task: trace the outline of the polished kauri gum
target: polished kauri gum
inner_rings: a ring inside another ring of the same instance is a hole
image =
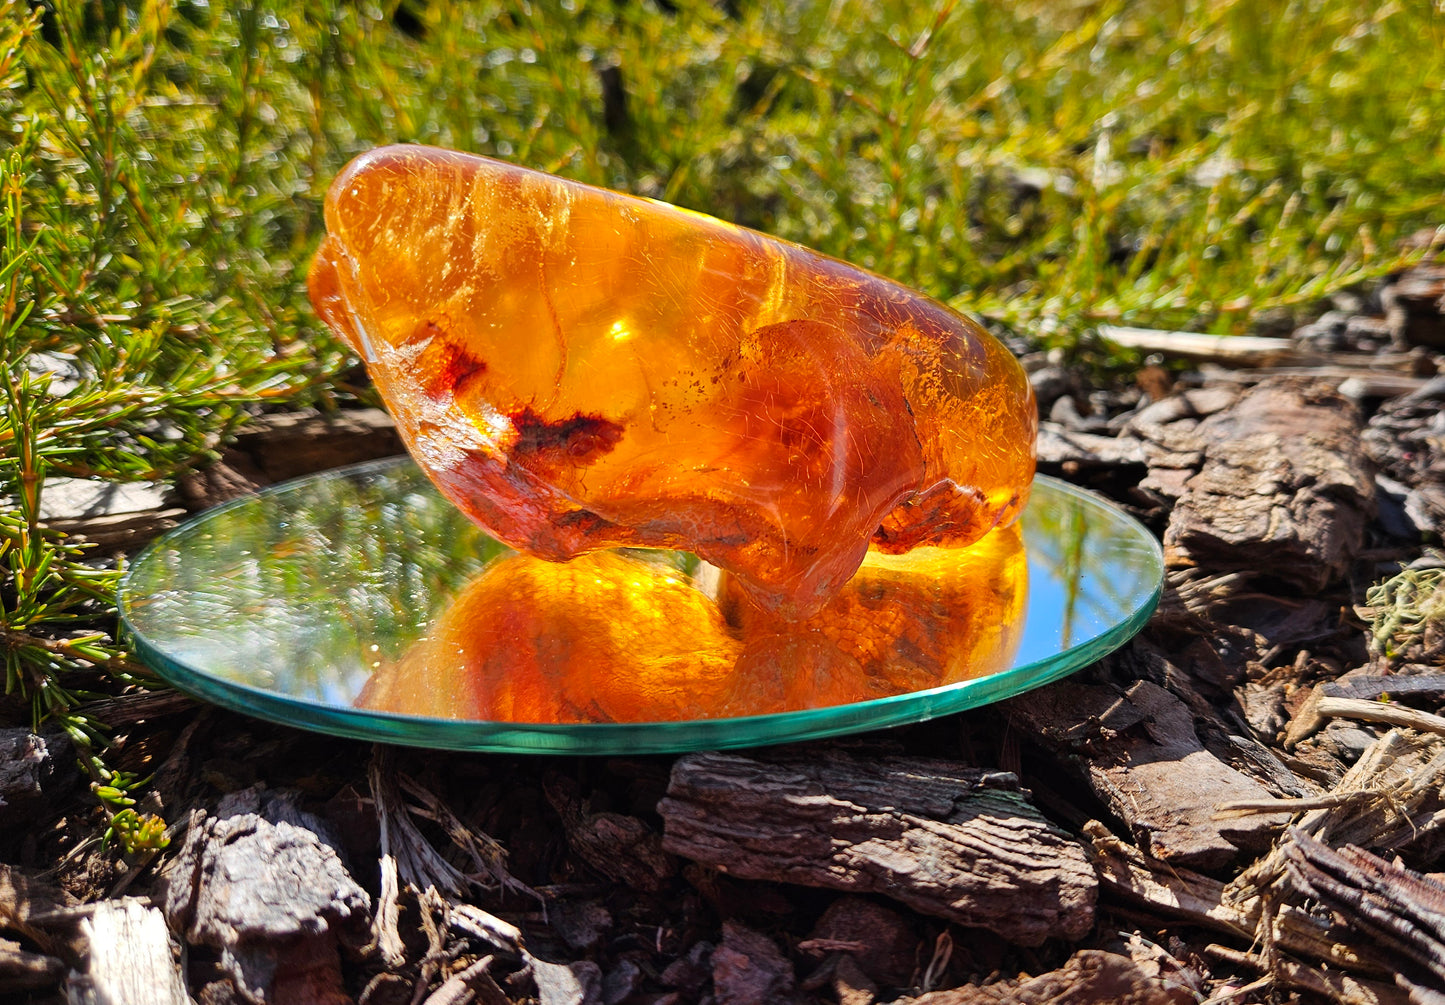
[[[751,600],[786,619],[815,613],[856,572],[869,547],[898,554],[922,545],[963,546],[1016,519],[1033,475],[1036,410],[1027,380],[1011,354],[973,322],[919,293],[815,252],[695,213],[471,155],[423,147],[388,147],[362,155],[339,175],[326,199],[327,236],[310,273],[311,296],[320,314],[364,359],[415,458],[447,497],[495,537],[531,555],[557,560],[612,546],[691,550],[728,571]]]

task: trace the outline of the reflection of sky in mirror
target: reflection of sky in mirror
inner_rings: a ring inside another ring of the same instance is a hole
[[[375,667],[399,658],[451,598],[484,564],[507,550],[486,537],[435,493],[413,466],[398,463],[337,473],[216,510],[159,542],[135,563],[122,593],[127,621],[151,649],[195,674],[312,703],[348,708]],[[1055,482],[1040,480],[1023,524],[1028,560],[1028,596],[1023,637],[1012,666],[1059,660],[1060,654],[1113,629],[1151,600],[1161,573],[1160,553],[1147,532],[1120,513]]]
[[[1092,639],[1129,615],[1155,588],[1161,571],[1153,544],[1140,538],[1135,526],[1121,519],[1114,511],[1086,506],[1075,498],[1049,492],[1050,512],[1045,514],[1033,505],[1024,517],[1025,545],[1028,553],[1030,590],[1027,628],[1014,665],[1030,664]]]

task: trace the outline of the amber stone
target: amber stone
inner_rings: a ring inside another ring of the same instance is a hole
[[[787,618],[818,610],[857,570],[869,546],[900,553],[921,545],[962,546],[1013,520],[1024,505],[1033,473],[1036,412],[1028,381],[1008,351],[971,320],[903,286],[804,248],[666,204],[610,192],[481,157],[430,148],[397,145],[356,158],[336,179],[326,201],[327,236],[310,271],[311,298],[322,318],[362,355],[413,454],[444,494],[493,535],[528,554],[558,560],[616,545],[689,550],[728,570],[755,602]]]
[[[764,714],[851,703],[944,685],[1006,669],[1021,637],[1027,566],[1018,527],[1009,527],[963,549],[921,548],[900,557],[871,552],[858,573],[815,616],[792,622],[753,606],[730,573],[705,590],[671,567],[612,552],[593,553],[563,564],[515,554],[496,560],[471,581],[400,660],[377,667],[356,703],[366,709],[432,717],[526,723],[658,722]]]

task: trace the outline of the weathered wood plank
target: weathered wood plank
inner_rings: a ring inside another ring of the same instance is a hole
[[[665,819],[664,849],[740,877],[888,895],[922,912],[993,931],[1020,944],[1035,945],[1050,937],[1079,938],[1091,928],[1098,881],[1077,843],[1042,817],[1019,789],[1016,777],[930,760],[890,757],[863,759],[834,750],[806,761],[784,758],[769,762],[721,752],[687,755],[675,763],[668,792],[657,808]]]

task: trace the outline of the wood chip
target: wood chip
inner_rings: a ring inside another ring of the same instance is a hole
[[[1241,845],[1263,851],[1273,842],[1273,831],[1287,824],[1287,815],[1265,815],[1238,822],[1216,819],[1217,804],[1266,799],[1272,795],[1263,785],[1226,764],[1205,749],[1195,731],[1193,713],[1180,699],[1151,681],[1138,681],[1125,692],[1111,686],[1066,681],[1007,704],[1010,721],[1080,764],[1094,793],[1127,823],[1142,848],[1155,858],[1195,868],[1216,868],[1238,857]]]
[[[1290,721],[1284,740],[1285,748],[1292,748],[1324,726],[1327,717],[1320,711],[1319,702],[1325,698],[1348,698],[1374,703],[1384,697],[1413,697],[1419,699],[1438,699],[1445,696],[1445,674],[1432,673],[1414,674],[1361,674],[1325,682],[1315,687],[1307,699],[1296,711]]]
[[[18,942],[0,937],[0,989],[9,992],[36,991],[53,987],[59,983],[65,971],[65,964],[59,959],[50,955],[26,950]]]
[[[1149,858],[1136,848],[1120,840],[1100,823],[1092,822],[1085,826],[1085,835],[1091,839],[1090,858],[1100,877],[1104,891],[1126,902],[1142,905],[1188,923],[1237,937],[1250,938],[1255,922],[1245,911],[1225,902],[1225,884],[1220,880]]]
[[[735,921],[723,921],[723,939],[712,955],[713,986],[718,1005],[765,1005],[790,999],[794,988],[795,978],[792,966],[770,938]]]
[[[1355,698],[1323,697],[1316,704],[1316,711],[1323,717],[1342,717],[1385,724],[1445,735],[1445,717],[1426,712],[1405,706]]]
[[[240,994],[249,1001],[273,1003],[310,998],[319,1003],[346,1000],[341,988],[338,936],[360,943],[369,923],[370,898],[353,880],[335,849],[323,836],[325,825],[276,796],[248,790],[226,798],[214,816],[193,815],[186,842],[170,872],[165,907],[167,917],[190,943],[219,948],[222,966],[232,977]]]
[[[583,960],[566,965],[547,962],[534,957],[526,948],[521,931],[515,926],[472,905],[460,904],[452,906],[448,916],[448,925],[453,931],[467,935],[522,961],[523,969],[507,981],[530,984],[540,1005],[589,1005],[600,1001],[601,971],[594,962]]]
[[[1225,890],[1225,903],[1243,913],[1257,917],[1265,901],[1279,903],[1288,899],[1291,891],[1288,846],[1301,835],[1332,847],[1353,845],[1384,853],[1411,851],[1431,858],[1445,839],[1445,738],[1393,729],[1377,740],[1335,787],[1335,793],[1368,792],[1371,796],[1305,812],[1290,830],[1291,839],[1283,842],[1232,880]],[[1359,968],[1379,966],[1359,942],[1340,948],[1341,938],[1335,935],[1303,949],[1318,958]]]
[[[1020,790],[1015,776],[965,768],[946,762],[894,757],[860,758],[834,749],[802,760],[783,757],[770,762],[728,753],[691,754],[675,762],[667,797],[657,806],[665,822],[664,849],[739,877],[888,895],[924,913],[989,930],[1023,945],[1037,945],[1050,937],[1079,938],[1092,927],[1097,881],[1077,842],[1044,819]]]
[[[84,973],[73,974],[67,982],[67,999],[71,1005],[109,1005],[113,1003],[145,1003],[149,1005],[188,1005],[190,999],[172,947],[171,938],[161,911],[133,898],[98,903],[90,917],[82,921],[81,930],[89,944],[88,962]]]
[[[1173,567],[1197,566],[1222,571],[1248,570],[1291,582],[1305,591],[1318,591],[1341,576],[1363,544],[1364,528],[1374,509],[1374,475],[1361,447],[1361,423],[1355,406],[1325,383],[1272,377],[1245,393],[1233,407],[1201,421],[1196,431],[1206,444],[1203,468],[1187,482],[1164,535],[1166,561]]]
[[[932,992],[906,1001],[914,1005],[1060,1005],[1107,1002],[1117,1005],[1193,1005],[1198,999],[1188,988],[1147,974],[1135,963],[1123,955],[1090,949],[1077,951],[1060,969],[1025,979]]]
[[[1220,335],[1108,325],[1099,325],[1098,332],[1100,337],[1121,347],[1138,349],[1144,352],[1158,352],[1173,356],[1207,360],[1237,365],[1262,365],[1306,359],[1314,355],[1291,339],[1258,336]]]

